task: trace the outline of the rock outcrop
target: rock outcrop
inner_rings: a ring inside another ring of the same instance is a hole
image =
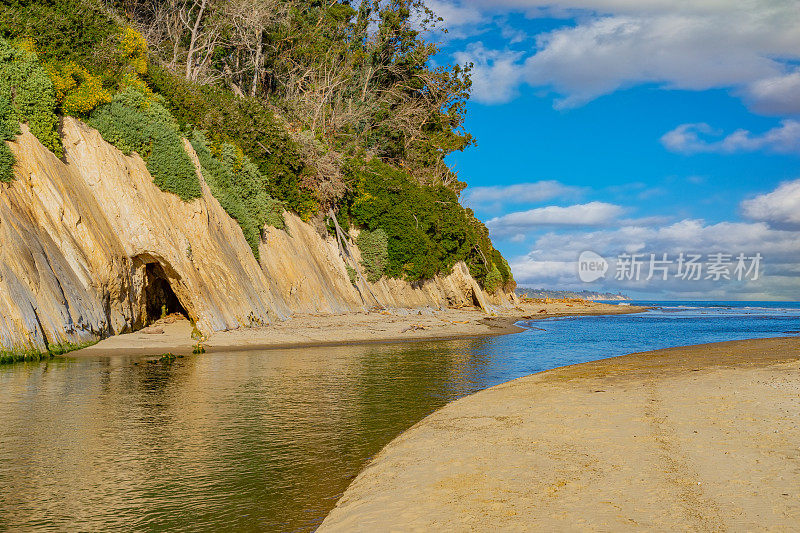
[[[72,118],[63,120],[65,161],[59,160],[23,127],[23,133],[10,146],[17,159],[14,182],[0,185],[0,351],[42,351],[53,347],[79,344],[140,328],[164,311],[184,311],[204,333],[286,320],[294,313],[341,313],[375,306],[398,307],[479,306],[489,311],[492,305],[508,305],[505,295],[490,297],[481,290],[464,265],[458,264],[450,275],[414,285],[398,280],[384,279],[360,291],[351,284],[334,240],[321,237],[312,227],[286,212],[286,231],[267,227],[257,262],[236,222],[227,215],[199,175],[204,196],[188,203],[157,188],[139,155],[127,156],[103,140],[97,131]],[[187,142],[186,149],[196,162],[196,156]]]

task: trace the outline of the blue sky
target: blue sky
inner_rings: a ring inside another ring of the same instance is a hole
[[[477,137],[478,146],[450,156],[449,161],[470,186],[461,197],[489,227],[496,245],[508,257],[520,285],[622,291],[641,297],[680,299],[800,299],[800,30],[800,3],[787,1],[571,0],[544,3],[537,0],[435,1],[429,3],[444,19],[449,32],[440,38],[439,62],[473,62],[474,91],[468,107],[467,129]],[[615,258],[622,253],[640,253],[646,262],[650,253],[677,255],[681,252],[763,255],[758,280],[630,280],[614,280]],[[592,250],[611,261],[609,274],[593,283],[582,283],[577,276],[577,257],[583,250]]]

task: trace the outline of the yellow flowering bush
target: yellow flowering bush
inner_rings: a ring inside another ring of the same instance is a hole
[[[24,51],[28,52],[32,54],[38,54],[35,43],[32,39],[28,38],[22,38],[14,41],[14,45],[18,48]]]
[[[130,65],[134,72],[143,75],[147,73],[148,69],[148,62],[147,43],[143,36],[138,32],[130,27],[127,27],[123,30],[122,35],[118,48],[123,64]]]
[[[70,61],[59,68],[53,65],[48,68],[48,72],[52,81],[56,94],[56,100],[64,114],[75,116],[86,116],[98,106],[111,101],[112,96],[110,92],[103,88],[101,78],[93,75],[85,68]]]

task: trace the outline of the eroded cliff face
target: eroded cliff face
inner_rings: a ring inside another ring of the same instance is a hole
[[[65,162],[60,161],[23,127],[23,133],[10,146],[17,159],[14,182],[0,185],[0,351],[43,350],[57,345],[78,344],[140,328],[165,310],[185,312],[206,333],[285,320],[295,313],[341,313],[377,306],[393,307],[507,305],[505,296],[490,297],[480,290],[464,264],[456,265],[452,274],[417,286],[398,280],[383,280],[359,291],[351,284],[335,241],[324,238],[294,215],[286,213],[287,231],[268,228],[260,248],[261,263],[256,261],[237,223],[227,215],[200,177],[204,197],[187,203],[155,186],[140,156],[126,156],[103,140],[99,133],[73,118],[64,119]],[[188,142],[185,149],[198,162]]]

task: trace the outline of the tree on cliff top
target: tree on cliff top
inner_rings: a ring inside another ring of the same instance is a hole
[[[349,0],[111,0],[106,3],[125,13],[143,29],[143,33],[165,66],[193,81],[225,84],[237,94],[267,99],[285,115],[294,131],[307,130],[309,139],[317,139],[336,151],[360,150],[407,169],[424,184],[442,183],[456,189],[463,187],[443,161],[448,153],[471,145],[474,139],[463,129],[465,105],[470,89],[469,66],[431,67],[430,60],[438,48],[425,40],[425,34],[439,22],[421,0],[366,0],[356,5]]]

